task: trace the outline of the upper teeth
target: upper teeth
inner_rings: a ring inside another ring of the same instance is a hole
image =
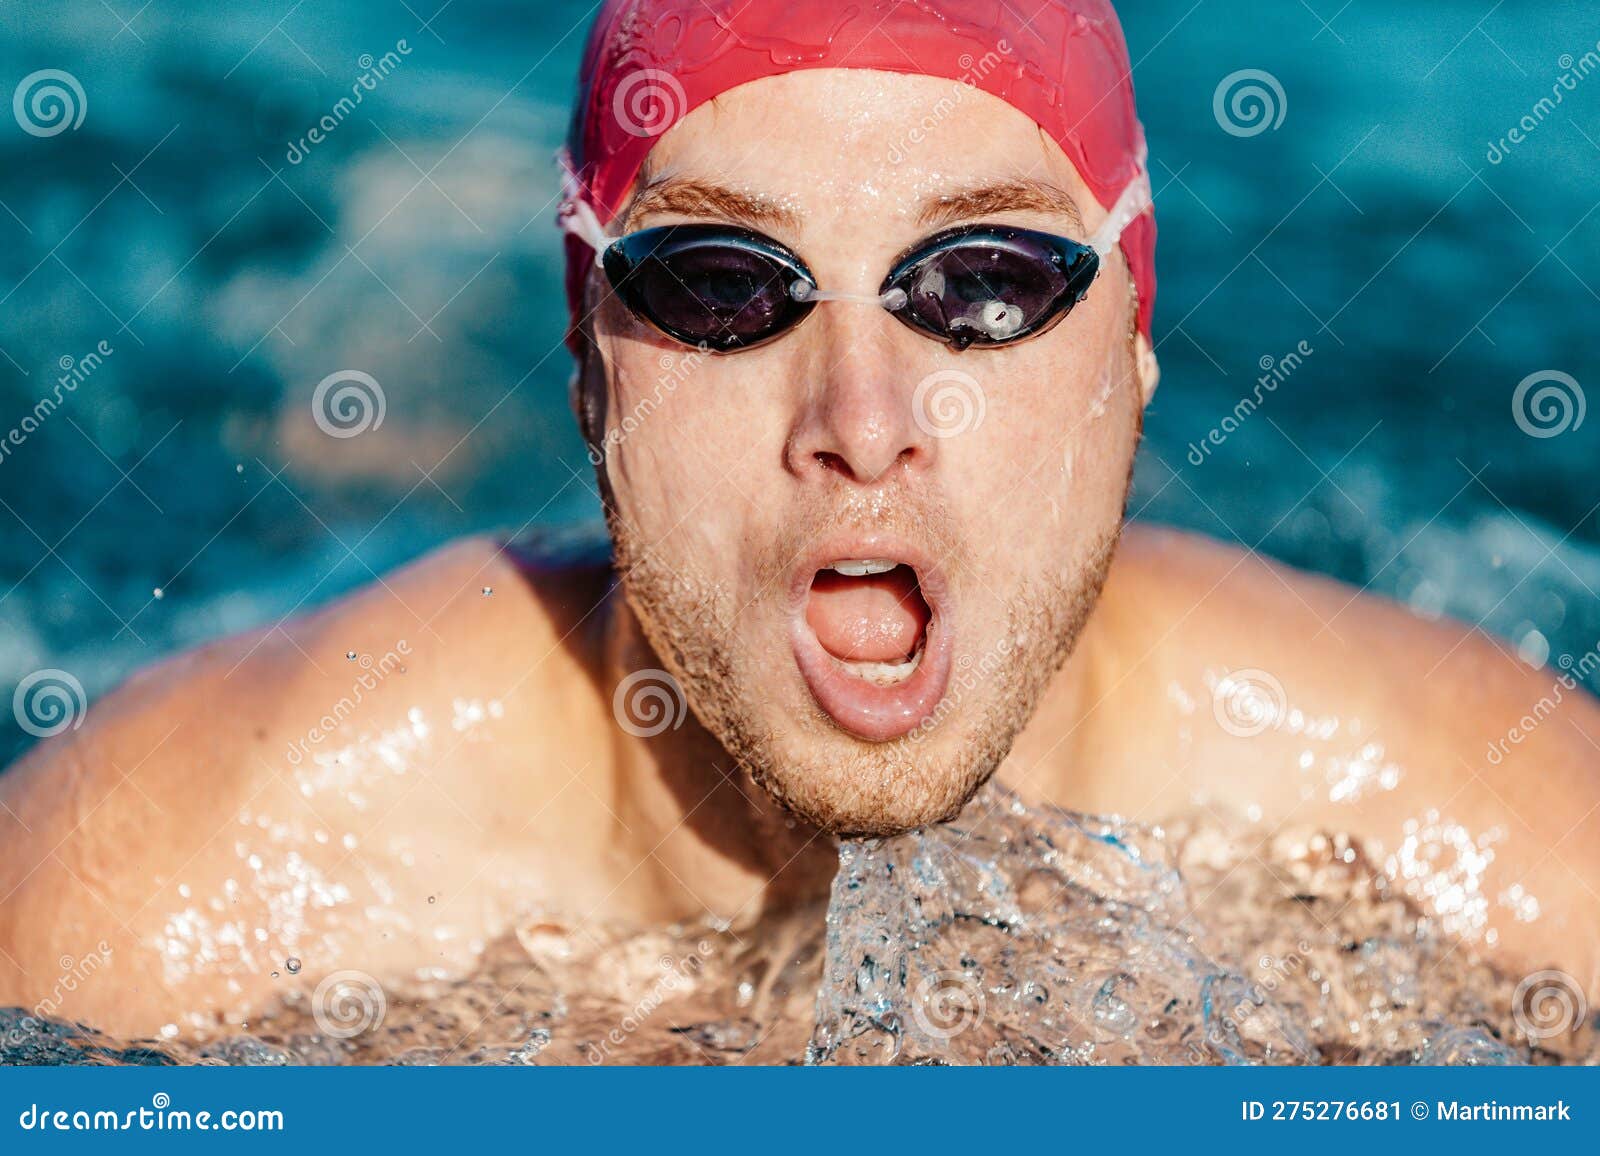
[[[828,567],[847,576],[867,576],[889,572],[898,566],[898,562],[882,559],[839,560]]]

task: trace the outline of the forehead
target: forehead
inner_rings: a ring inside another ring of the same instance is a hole
[[[662,137],[648,156],[637,187],[668,177],[713,182],[776,201],[800,216],[820,215],[830,210],[870,208],[873,213],[904,211],[928,198],[979,183],[1029,180],[1056,183],[1079,203],[1089,194],[1065,153],[1024,113],[989,93],[948,79],[864,69],[818,68],[763,78],[737,87],[694,109]]]

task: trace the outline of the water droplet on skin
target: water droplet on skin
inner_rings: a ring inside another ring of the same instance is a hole
[[[347,660],[355,660],[357,656],[357,652],[353,650],[349,650],[346,654]]]
[[[271,972],[271,978],[275,979],[278,978],[280,973],[275,970]]]
[[[487,597],[493,594],[493,586],[484,586],[481,591],[483,596]]]
[[[434,904],[436,901],[436,897],[431,895],[427,899],[428,904]]]
[[[290,974],[298,974],[301,969],[301,960],[297,957],[289,957],[286,961],[286,968]]]

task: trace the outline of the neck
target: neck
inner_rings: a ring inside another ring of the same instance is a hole
[[[610,807],[629,862],[646,880],[650,906],[661,914],[680,919],[706,915],[736,924],[750,922],[764,910],[796,903],[825,892],[838,862],[833,839],[783,811],[734,761],[684,704],[683,693],[649,644],[627,602],[618,593],[608,603],[603,656],[605,687],[616,688],[632,677],[630,688],[615,700],[619,723],[611,751],[615,772]]]

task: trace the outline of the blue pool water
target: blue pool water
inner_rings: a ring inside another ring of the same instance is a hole
[[[583,450],[568,418],[551,155],[561,136],[588,5],[455,0],[433,16],[439,0],[223,6],[199,3],[129,3],[4,6],[0,98],[41,68],[70,72],[87,102],[79,126],[36,137],[0,104],[0,434],[15,429],[64,374],[92,367],[55,412],[0,457],[0,689],[45,666],[70,671],[94,698],[134,668],[180,647],[310,607],[463,531],[592,518],[597,507]],[[1600,637],[1599,415],[1551,438],[1525,434],[1512,407],[1519,382],[1545,371],[1600,389],[1600,72],[1561,86],[1600,40],[1593,4],[1440,0],[1421,6],[1327,0],[1265,5],[1237,0],[1141,0],[1124,14],[1150,146],[1161,224],[1157,332],[1165,374],[1138,472],[1135,509],[1486,627],[1550,662],[1591,651]],[[311,390],[329,373],[354,366],[383,383],[386,421],[372,436],[334,445],[310,424]],[[1268,72],[1282,88],[1282,124],[1251,136],[1224,131],[1214,103],[1220,81],[1241,69]],[[291,145],[402,38],[409,50],[338,128],[291,163]],[[1312,351],[1220,445],[1203,445],[1262,375],[1304,344]],[[0,760],[30,739],[0,710]]]

